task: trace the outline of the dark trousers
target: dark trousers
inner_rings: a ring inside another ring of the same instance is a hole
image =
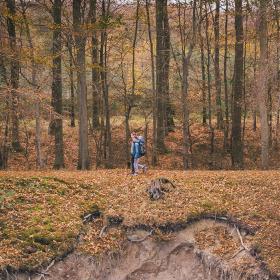
[[[134,173],[135,173],[134,162],[134,158],[135,157],[131,156],[131,164],[130,162],[131,168],[131,172]]]

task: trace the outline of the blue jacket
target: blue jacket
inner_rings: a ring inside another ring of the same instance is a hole
[[[131,146],[131,156],[136,159],[139,158],[140,158],[140,146],[139,141],[132,141]]]

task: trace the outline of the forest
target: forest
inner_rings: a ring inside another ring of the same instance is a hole
[[[1,1],[0,99],[1,105],[1,130],[0,169],[25,169],[62,168],[77,169],[127,167],[130,156],[130,133],[134,130],[145,137],[147,146],[146,160],[151,167],[174,169],[278,169],[279,143],[279,50],[280,30],[278,1],[173,1],[96,1],[12,1]]]
[[[0,280],[236,280],[280,280],[280,171],[280,0],[12,0],[0,0]]]

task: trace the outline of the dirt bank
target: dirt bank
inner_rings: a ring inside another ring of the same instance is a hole
[[[164,240],[156,237],[149,232],[144,230],[131,230],[125,232],[127,239],[124,243],[121,251],[104,255],[98,258],[86,255],[76,250],[61,261],[53,262],[51,266],[47,269],[42,270],[41,274],[34,274],[19,273],[6,275],[5,279],[29,280],[62,280],[66,279],[77,280],[167,280],[175,279],[177,280],[230,279],[234,280],[243,279],[254,279],[258,280],[273,279],[265,270],[261,269],[260,262],[253,257],[250,251],[250,236],[246,236],[245,232],[240,231],[236,228],[225,223],[207,219],[203,219],[190,225],[186,228],[169,236]],[[227,247],[225,247],[225,240],[226,239]]]

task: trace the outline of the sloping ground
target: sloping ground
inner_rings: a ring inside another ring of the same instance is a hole
[[[98,258],[83,254],[76,251],[47,269],[40,275],[24,273],[18,273],[13,276],[18,280],[39,280],[43,275],[49,280],[62,280],[66,279],[77,280],[142,280],[169,280],[173,279],[180,280],[202,280],[209,279],[213,280],[230,279],[238,280],[245,279],[263,280],[271,279],[269,274],[260,269],[258,261],[247,251],[238,249],[239,238],[236,229],[224,223],[207,219],[203,219],[189,225],[184,229],[174,234],[173,238],[169,240],[159,240],[151,237],[147,238],[147,231],[134,229],[126,233],[129,241],[123,243],[122,249],[118,253],[104,255]],[[207,248],[200,249],[201,245],[198,237],[206,233],[216,241],[207,245]],[[226,239],[227,243],[227,251],[222,258],[215,256],[215,250],[221,250]],[[230,248],[229,244],[234,245]]]
[[[190,168],[196,170],[210,170],[232,169],[230,152],[224,152],[224,133],[220,130],[215,130],[215,142],[213,154],[210,157],[210,150],[211,134],[208,128],[200,123],[194,122],[190,125],[191,143]],[[10,150],[9,157],[8,168],[11,170],[36,170],[36,157],[35,144],[35,124],[30,122],[26,132],[22,131],[21,138],[21,143],[24,150],[22,153],[17,153]],[[168,169],[174,170],[183,169],[182,150],[182,145],[183,141],[182,134],[182,128],[177,125],[175,131],[168,134],[165,143],[168,149],[168,153],[161,155],[157,168],[165,170]],[[255,133],[252,129],[252,123],[248,121],[246,125],[246,129],[244,139],[244,169],[257,169],[261,168],[261,160],[260,131],[259,127]],[[124,132],[125,130],[123,118],[119,116],[112,118],[112,164],[114,168],[124,168],[127,166],[125,150],[125,145]],[[64,127],[65,163],[67,170],[76,170],[78,157],[78,127],[69,127],[69,121],[64,120]],[[49,169],[53,167],[55,151],[55,145],[53,136],[48,135],[48,130],[49,122],[42,121],[42,140],[41,138],[42,159],[46,168]],[[96,161],[96,143],[100,143],[96,136],[89,134],[89,150],[90,158],[94,168]],[[270,169],[279,168],[280,149],[274,146],[273,150],[270,155]],[[144,119],[137,117],[130,122],[131,128],[136,129],[142,136],[144,133]],[[147,147],[147,153],[148,161],[151,162],[152,126],[150,125],[148,130]],[[25,136],[28,131],[28,137]],[[275,135],[275,131],[271,134]]]
[[[204,216],[221,217],[229,223],[254,234],[242,237],[244,242],[250,244],[251,253],[255,255],[260,266],[269,270],[274,277],[280,276],[280,193],[279,188],[280,172],[192,172],[170,171],[151,171],[146,175],[130,177],[127,170],[102,170],[89,172],[26,172],[18,173],[12,172],[0,173],[0,266],[3,271],[38,269],[42,265],[47,265],[54,258],[64,256],[75,248],[75,253],[99,256],[107,252],[119,252],[126,238],[123,230],[142,227],[146,230],[154,229],[153,238],[149,238],[144,242],[153,242],[149,239],[167,240],[176,240],[177,236],[172,232],[184,228],[187,223]],[[146,189],[150,180],[162,176],[175,181],[176,189],[166,194],[164,200],[150,201]],[[241,243],[238,239],[234,242],[226,234],[214,249],[214,255],[218,258],[227,259],[239,252]],[[215,241],[217,236],[223,236],[223,232],[218,229],[213,234],[202,230],[195,237],[198,248],[207,251]],[[111,229],[100,238],[100,231],[106,221],[123,221],[118,227]],[[104,214],[88,224],[83,224],[83,217],[88,213],[98,213],[97,209]]]

